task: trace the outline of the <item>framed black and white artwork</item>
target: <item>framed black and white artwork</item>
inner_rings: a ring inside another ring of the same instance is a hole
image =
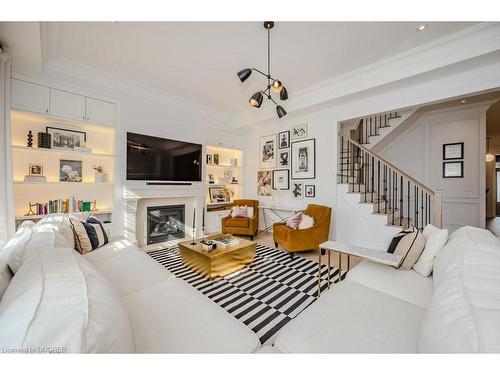
[[[81,131],[60,128],[48,126],[46,128],[46,133],[51,134],[51,148],[68,149],[72,150],[77,147],[85,147],[86,141],[86,133]]]
[[[30,163],[29,166],[29,176],[43,176],[43,165],[39,163]]]
[[[272,173],[272,189],[275,190],[289,190],[289,170],[287,169],[283,169],[279,170],[273,170]]]
[[[290,154],[289,150],[285,151],[280,151],[279,153],[279,157],[278,161],[279,167],[287,167],[288,169],[290,162]]]
[[[305,185],[305,197],[315,197],[315,185]]]
[[[280,132],[278,135],[278,148],[281,149],[286,149],[290,147],[290,131],[283,131],[285,132]]]
[[[459,143],[455,143],[443,144],[443,160],[454,160],[463,159],[464,157],[464,142],[457,142]]]
[[[276,134],[271,135],[260,137],[260,169],[271,169],[276,167]]]
[[[454,161],[452,162],[443,162],[443,178],[463,178],[464,174],[463,165],[463,161]]]
[[[300,139],[307,138],[308,135],[307,124],[300,124],[302,125],[298,125],[291,128],[291,139]]]
[[[292,182],[291,197],[293,199],[303,199],[304,191],[304,186],[302,182]]]
[[[315,139],[309,139],[305,140],[292,142],[291,147],[291,179],[315,179],[315,172],[316,168],[315,163]]]

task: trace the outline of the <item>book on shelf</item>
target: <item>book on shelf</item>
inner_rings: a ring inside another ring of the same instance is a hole
[[[70,198],[50,200],[47,202],[41,202],[29,203],[30,210],[26,216],[37,215],[45,215],[55,213],[69,213],[88,212],[92,212],[97,210],[92,210],[92,205],[95,208],[96,201],[88,201],[78,200],[73,197]]]
[[[31,182],[45,182],[47,181],[45,176],[37,176],[25,175],[24,177],[24,181]]]

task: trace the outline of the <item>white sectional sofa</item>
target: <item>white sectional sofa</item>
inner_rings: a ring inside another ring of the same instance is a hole
[[[413,353],[417,352],[432,353],[455,352],[474,353],[487,352],[500,353],[500,242],[490,231],[464,226],[451,235],[446,246],[436,255],[433,277],[425,278],[412,271],[399,271],[390,267],[364,261],[350,271],[345,280],[321,295],[320,299],[281,330],[277,337],[273,348],[274,352],[299,353]]]
[[[50,217],[34,225],[23,228],[14,250],[8,257],[14,261],[17,270],[0,302],[0,347],[14,351],[51,350],[70,352],[221,353],[252,353],[261,347],[257,337],[251,330],[194,288],[176,277],[131,243],[123,239],[116,240],[83,256],[73,250],[72,234],[60,215]]]

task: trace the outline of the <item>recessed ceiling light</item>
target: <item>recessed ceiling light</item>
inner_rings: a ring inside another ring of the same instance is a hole
[[[462,99],[464,100],[461,100],[461,103],[466,103],[466,99]]]
[[[417,28],[417,31],[423,31],[427,29],[428,25],[426,24],[421,24],[423,25],[419,25]]]

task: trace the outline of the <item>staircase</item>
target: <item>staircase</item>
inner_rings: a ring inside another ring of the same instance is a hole
[[[372,214],[386,219],[382,221],[386,226],[398,228],[407,228],[410,224],[422,230],[429,222],[438,227],[442,227],[442,209],[441,192],[432,190],[403,171],[367,148],[371,138],[381,136],[381,130],[390,127],[391,120],[398,119],[402,117],[398,112],[391,112],[368,117],[358,120],[354,129],[349,129],[339,134],[339,149],[337,183],[347,185],[347,194],[358,196],[360,205],[368,205]]]

